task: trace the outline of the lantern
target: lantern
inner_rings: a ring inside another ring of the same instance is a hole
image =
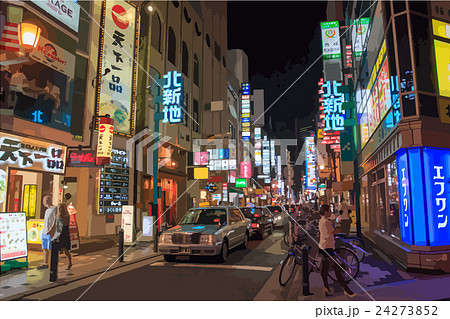
[[[32,50],[32,49],[36,48],[37,44],[38,43],[41,31],[41,28],[33,24],[23,22],[19,24],[18,29],[19,39],[19,43],[24,49],[28,49]]]

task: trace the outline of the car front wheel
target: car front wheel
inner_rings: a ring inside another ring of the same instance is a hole
[[[248,247],[249,237],[248,233],[246,233],[244,239],[243,243],[241,244],[241,248],[243,249],[247,249]]]
[[[218,256],[217,257],[219,258],[217,258],[219,262],[225,262],[227,258],[228,254],[228,245],[226,241],[224,241],[222,245],[222,248]]]

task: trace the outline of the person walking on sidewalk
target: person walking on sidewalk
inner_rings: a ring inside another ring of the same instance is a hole
[[[59,253],[63,248],[67,248],[67,240],[66,236],[63,232],[64,230],[64,226],[67,226],[67,237],[68,235],[69,215],[67,211],[67,207],[60,204],[59,203],[57,211],[57,215],[54,222],[52,226],[47,233],[47,234],[51,236],[52,241],[51,248],[50,275],[50,279],[49,280],[53,282],[57,280],[58,276],[58,269]],[[68,252],[69,264],[71,268],[71,259],[70,252]],[[70,246],[70,237],[68,240]]]
[[[340,215],[341,232],[346,234],[346,236],[350,236],[349,235],[351,224],[351,222],[350,215],[352,207],[348,205],[345,199],[346,198],[342,198],[338,207],[338,211]]]
[[[334,228],[330,219],[331,215],[330,205],[322,205],[319,212],[321,216],[319,223],[319,231],[320,235],[319,246],[319,251],[322,255],[322,260],[321,275],[324,286],[323,291],[326,297],[334,294],[330,289],[328,282],[328,275],[330,260],[331,262],[338,281],[344,289],[344,293],[351,298],[357,295],[351,291],[344,279],[341,268],[337,261],[333,259],[335,246],[334,238],[334,234],[338,233],[340,229],[334,229]]]
[[[43,252],[43,264],[40,265],[39,268],[48,268],[49,264],[49,260],[51,248],[51,236],[47,234],[47,233],[52,226],[56,218],[56,207],[52,203],[52,198],[49,194],[43,197],[43,205],[47,208],[45,212],[44,219],[44,227],[42,232],[41,239],[42,245],[41,245]]]
[[[62,229],[61,234],[59,238],[60,243],[61,251],[64,252],[67,257],[69,262],[68,266],[65,270],[70,270],[72,266],[72,257],[70,252],[71,246],[70,236],[69,231],[70,215],[68,211],[66,203],[63,202],[58,205],[57,210],[57,215],[59,220],[61,220],[63,226]]]

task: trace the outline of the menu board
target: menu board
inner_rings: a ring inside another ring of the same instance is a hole
[[[6,213],[0,213],[0,261],[3,261],[15,259],[28,256],[27,241],[26,214],[23,212]]]
[[[113,149],[111,157],[111,163],[101,168],[100,177],[99,208],[99,214],[122,214],[122,205],[128,205],[129,195],[129,173],[128,158],[125,150]]]

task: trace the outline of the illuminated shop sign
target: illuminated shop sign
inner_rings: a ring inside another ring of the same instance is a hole
[[[423,246],[442,246],[450,244],[449,206],[450,198],[450,150],[425,147],[415,147],[401,150],[397,153],[397,171],[399,183],[400,218],[401,234],[402,241],[408,244]]]
[[[314,137],[306,137],[305,140],[305,144],[306,166],[306,187],[307,189],[315,191],[316,189],[316,165],[315,148]]]
[[[183,79],[180,72],[174,71],[173,72],[169,72],[162,77],[166,80],[166,82],[163,87],[163,103],[164,107],[163,109],[164,117],[161,123],[181,123],[183,120],[183,116],[182,107],[184,100],[184,90]]]
[[[447,97],[450,97],[450,82],[449,80],[450,76],[449,63],[450,47],[450,43],[442,42],[444,41],[434,40],[434,44],[436,60],[437,80],[438,78],[439,95]],[[450,25],[448,25],[448,29],[450,29]],[[449,35],[450,37],[450,30]]]
[[[112,147],[113,143],[114,122],[113,118],[105,117],[100,118],[98,138],[97,147],[97,152],[96,165],[106,165],[110,163]]]
[[[89,150],[72,150],[68,152],[67,166],[72,167],[95,167],[96,156],[95,155],[95,151]]]
[[[209,159],[209,153],[207,152],[195,152],[194,157],[194,165],[208,165]]]
[[[80,12],[80,8],[76,1],[70,0],[30,0],[35,4],[54,17],[69,27],[76,32],[78,32],[79,20]]]
[[[28,168],[35,170],[49,172],[59,174],[64,174],[65,170],[66,152],[66,147],[26,138],[0,132],[0,165],[8,165],[9,167]]]
[[[355,57],[359,57],[361,56],[363,51],[365,50],[364,45],[368,36],[368,30],[370,19],[371,18],[362,18],[355,21],[353,26],[352,29],[352,39],[353,53]]]
[[[98,77],[97,108],[97,114],[101,116],[108,114],[114,119],[114,129],[117,134],[132,137],[134,129],[134,98],[136,79],[135,80],[136,68],[135,61],[137,54],[137,47],[136,43],[138,40],[136,24],[136,8],[134,5],[124,1],[103,1],[103,11],[100,46],[100,57],[98,74],[105,74]],[[106,69],[111,70],[106,73]]]
[[[325,126],[324,131],[339,131],[344,130],[345,111],[342,110],[342,105],[344,102],[344,93],[338,93],[338,87],[342,87],[342,84],[334,80],[333,82],[327,81],[323,86],[324,91],[323,98],[323,112],[325,115],[324,122],[325,120]]]
[[[247,187],[247,181],[248,180],[244,179],[237,178],[235,181],[235,187],[238,188],[243,188]]]
[[[241,111],[241,119],[242,125],[241,123],[242,140],[245,141],[250,141],[250,88],[249,83],[242,83],[241,86],[241,106],[242,104]]]
[[[324,60],[335,59],[340,59],[341,55],[339,35],[339,21],[334,21],[330,22],[322,22],[321,25],[322,42],[323,56],[322,56]]]
[[[251,162],[249,161],[244,161],[240,163],[240,174],[241,178],[251,178]]]

